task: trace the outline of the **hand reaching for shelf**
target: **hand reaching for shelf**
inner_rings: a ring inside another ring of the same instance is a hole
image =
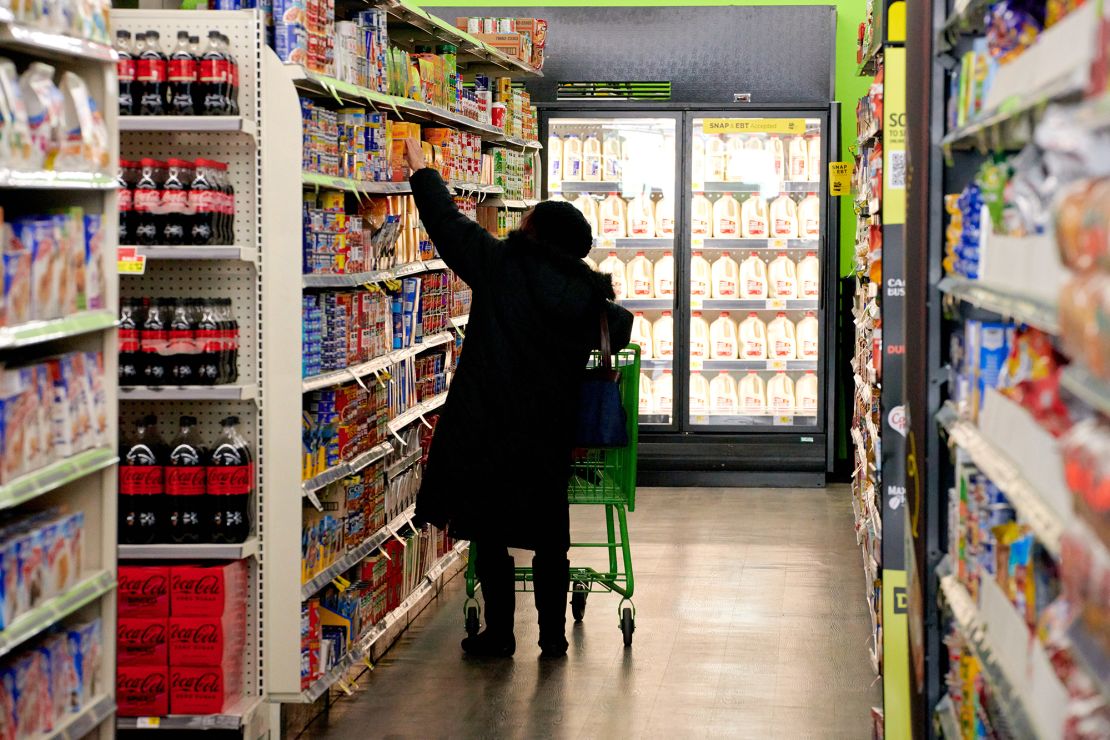
[[[412,137],[405,140],[405,158],[411,172],[416,172],[426,167],[426,163],[421,146],[420,142]]]

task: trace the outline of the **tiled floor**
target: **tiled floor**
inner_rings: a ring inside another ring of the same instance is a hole
[[[881,699],[866,655],[870,625],[864,601],[862,568],[853,533],[849,490],[843,486],[826,489],[653,489],[640,491],[638,510],[629,516],[636,580],[637,626],[633,648],[625,650],[617,626],[617,598],[608,594],[591,594],[584,622],[570,629],[571,654],[564,662],[539,662],[531,594],[518,597],[517,654],[510,662],[464,660],[459,650],[465,592],[460,576],[428,610],[374,672],[363,679],[355,696],[341,699],[311,727],[306,737],[364,739],[382,737],[649,738],[838,738],[864,740],[870,737],[869,709]],[[604,536],[601,510],[576,507],[573,532],[578,539]],[[582,564],[581,551],[571,551],[572,564]]]

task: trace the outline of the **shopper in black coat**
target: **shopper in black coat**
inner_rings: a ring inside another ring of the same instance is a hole
[[[410,140],[406,147],[411,187],[422,223],[447,265],[474,290],[461,358],[438,421],[416,507],[416,521],[447,529],[452,536],[475,542],[477,575],[482,585],[486,631],[462,642],[466,653],[510,656],[514,651],[515,565],[507,547],[533,550],[534,589],[540,627],[540,645],[546,657],[566,654],[565,618],[569,572],[569,511],[567,489],[581,381],[591,350],[599,346],[601,312],[607,316],[613,348],[624,348],[631,336],[632,315],[612,302],[614,295],[610,277],[592,270],[582,261],[592,246],[591,228],[576,208],[565,202],[543,202],[526,215],[521,228],[502,241],[459,212],[437,171],[427,169],[418,143]]]

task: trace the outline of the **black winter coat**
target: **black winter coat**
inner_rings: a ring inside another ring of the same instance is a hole
[[[444,262],[472,287],[473,301],[460,360],[434,435],[416,507],[415,521],[437,525],[459,539],[493,540],[524,549],[565,547],[569,542],[569,511],[567,497],[573,434],[583,373],[591,350],[599,345],[600,311],[608,312],[612,346],[624,348],[631,337],[632,314],[608,300],[613,292],[608,276],[590,270],[582,261],[555,254],[518,231],[501,241],[458,211],[438,172],[423,168],[409,179],[421,220]]]

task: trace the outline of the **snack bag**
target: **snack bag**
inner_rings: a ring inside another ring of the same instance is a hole
[[[27,169],[32,161],[32,143],[27,109],[23,97],[15,64],[9,59],[0,58],[0,118],[3,124],[0,128],[0,161],[15,169]]]
[[[79,285],[83,284],[84,294],[78,298],[78,310],[104,309],[106,305],[104,277],[101,260],[103,237],[101,214],[87,214],[83,216],[84,238],[83,280],[79,281]]]
[[[106,124],[82,78],[75,73],[66,71],[62,77],[62,90],[64,94],[64,136],[58,165],[59,169],[100,172],[107,169],[109,162],[109,138]]]
[[[58,157],[62,149],[64,120],[64,97],[53,81],[55,71],[53,66],[40,62],[33,62],[21,76],[19,86],[26,105],[31,136],[31,158],[29,164],[31,169],[55,169]]]

